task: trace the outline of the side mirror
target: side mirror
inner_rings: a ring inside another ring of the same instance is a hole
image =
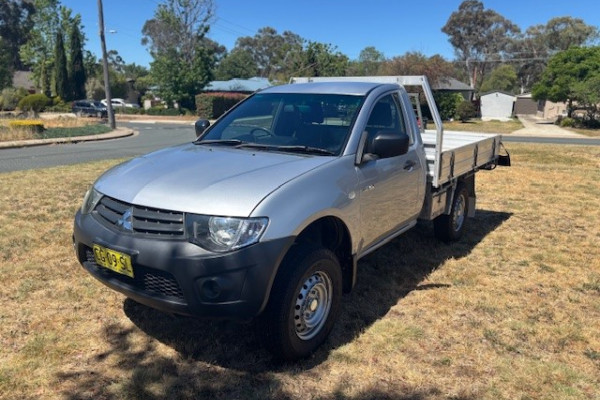
[[[407,153],[409,148],[410,140],[408,134],[389,131],[379,131],[371,141],[367,148],[367,152],[373,154],[379,158],[389,158],[399,156]]]
[[[195,129],[196,137],[198,137],[210,126],[210,122],[208,120],[204,119],[200,119],[195,122]]]

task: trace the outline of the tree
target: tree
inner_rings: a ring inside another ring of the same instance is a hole
[[[555,102],[567,102],[568,116],[571,118],[575,101],[579,107],[595,109],[596,105],[593,92],[597,85],[600,78],[600,47],[591,47],[587,48],[573,47],[555,55],[551,58],[538,83],[533,86],[532,96],[536,100],[549,100]]]
[[[78,25],[75,25],[71,31],[70,40],[70,48],[69,79],[71,83],[72,95],[72,99],[82,99],[86,97],[86,89],[85,87],[87,78],[84,63],[81,33]]]
[[[477,0],[465,0],[460,5],[458,10],[452,13],[442,31],[447,34],[458,58],[462,62],[469,77],[469,81],[472,88],[478,87],[485,76],[491,65],[501,60],[504,52],[509,49],[512,41],[521,31],[518,27],[495,11],[484,9],[483,3]]]
[[[153,19],[146,21],[143,28],[144,37],[141,44],[147,45],[154,60],[151,64],[151,73],[155,82],[159,87],[158,91],[161,97],[171,103],[176,101],[185,107],[194,108],[194,97],[211,78],[211,71],[215,61],[214,49],[211,43],[206,41],[204,35],[209,31],[209,23],[214,14],[214,6],[212,0],[165,0],[156,10]]]
[[[2,0],[0,3],[0,38],[3,42],[1,49],[2,58],[4,58],[11,71],[24,69],[24,66],[20,59],[19,50],[22,45],[27,42],[31,30],[33,26],[32,16],[35,11],[33,4],[27,1],[19,0]]]
[[[448,62],[441,55],[436,55],[428,57],[419,52],[408,52],[401,56],[397,56],[383,62],[380,68],[380,73],[384,75],[423,75],[427,76],[429,81],[433,85],[440,83],[449,77],[455,77],[455,69],[452,63]]]
[[[598,38],[599,33],[597,27],[588,25],[581,19],[569,17],[558,17],[550,20],[545,27],[540,27],[542,34],[546,38],[549,49],[557,51],[563,51],[575,46],[582,46],[590,44]]]
[[[183,108],[194,109],[195,103],[195,96],[212,77],[210,68],[211,58],[208,54],[202,54],[203,49],[199,48],[197,53],[191,64],[185,62],[175,50],[159,53],[151,64],[151,71],[154,81],[159,87],[158,91],[161,97],[171,105],[178,101]]]
[[[116,50],[109,50],[107,53],[107,57],[109,66],[115,71],[122,74],[125,63],[123,59]]]
[[[515,93],[518,88],[518,77],[514,67],[508,64],[497,66],[483,82],[480,89],[481,93],[484,93],[492,91],[501,91],[511,93]]]
[[[298,35],[289,31],[285,31],[279,35],[274,28],[268,27],[260,28],[254,37],[242,37],[237,39],[235,47],[232,51],[243,50],[250,54],[256,67],[258,76],[264,77],[274,80],[287,80],[294,70],[294,66],[301,62],[303,47],[303,39]]]
[[[258,75],[258,69],[254,60],[249,51],[239,48],[234,48],[234,50],[222,59],[219,63],[215,72],[215,78],[219,80],[228,80],[236,78],[247,79]]]
[[[55,80],[55,92],[61,99],[66,100],[71,98],[70,87],[68,78],[67,63],[63,39],[62,31],[57,31],[56,35],[55,56],[54,72]]]
[[[23,63],[31,68],[38,87],[49,97],[52,93],[52,83],[55,78],[55,60],[58,36],[58,32],[65,33],[70,37],[70,32],[76,25],[81,30],[81,18],[78,14],[73,17],[69,8],[60,5],[60,0],[30,0],[36,10],[31,19],[34,24],[27,41],[20,49],[20,56]],[[67,43],[63,43],[63,48],[70,49],[70,39]],[[84,38],[82,34],[80,38],[83,44]]]
[[[378,74],[381,64],[385,61],[385,57],[383,53],[379,51],[373,46],[367,46],[360,52],[358,60],[354,61],[351,61],[348,70],[348,76],[372,76]]]
[[[9,54],[6,46],[2,37],[0,37],[0,89],[12,86],[13,66],[11,62]]]
[[[56,35],[59,25],[59,0],[33,0],[33,4],[36,11],[32,17],[34,28],[31,30],[29,39],[20,49],[20,56],[23,63],[31,67],[34,78],[37,82],[37,85],[47,97],[51,95],[51,79],[54,63],[54,54]]]
[[[347,56],[336,50],[336,47],[328,44],[318,42],[308,41],[302,55],[299,65],[295,68],[299,75],[312,77],[327,76],[345,76],[349,65],[349,61]]]
[[[528,90],[540,77],[551,55],[574,46],[587,46],[599,38],[598,28],[586,24],[583,20],[570,17],[552,18],[547,24],[529,27],[523,35],[513,42],[512,49],[514,63],[517,69],[521,92]]]
[[[583,82],[576,82],[573,87],[574,98],[586,109],[587,113],[584,123],[591,128],[599,128],[600,126],[599,120],[600,90],[600,73],[595,73]]]

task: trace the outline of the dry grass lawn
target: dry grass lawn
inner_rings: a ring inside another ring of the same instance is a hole
[[[275,365],[253,336],[251,324],[202,321],[172,317],[137,304],[99,284],[77,264],[71,245],[72,218],[88,185],[113,162],[0,174],[0,340],[0,398],[5,399],[358,399],[599,399],[600,385],[600,147],[509,144],[514,166],[478,174],[478,213],[463,241],[449,246],[434,241],[431,226],[424,223],[361,261],[358,285],[352,294],[344,296],[344,309],[329,340],[312,358],[292,365]]]
[[[455,131],[478,132],[483,132],[505,134],[509,134],[524,127],[518,119],[513,119],[505,122],[496,120],[487,121],[483,121],[480,119],[472,119],[465,123],[458,121],[444,121],[443,124],[445,130]],[[434,129],[435,124],[431,124],[431,129]]]

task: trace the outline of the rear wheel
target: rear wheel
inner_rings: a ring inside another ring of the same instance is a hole
[[[292,360],[308,356],[326,339],[332,328],[341,304],[342,283],[341,268],[335,254],[328,249],[305,245],[297,245],[286,257],[275,281],[267,307],[257,322],[260,338],[265,346],[275,357],[287,360]]]
[[[460,183],[456,187],[451,207],[450,214],[443,214],[434,219],[434,232],[436,237],[441,240],[447,242],[459,240],[463,233],[467,222],[468,206],[468,192],[464,184]]]

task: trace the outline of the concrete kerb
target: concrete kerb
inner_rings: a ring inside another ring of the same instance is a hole
[[[14,148],[38,146],[55,144],[74,143],[88,141],[97,141],[115,139],[136,135],[139,133],[131,128],[119,127],[110,132],[102,134],[72,137],[68,137],[45,139],[24,140],[14,141],[0,142],[0,149],[7,148]]]

